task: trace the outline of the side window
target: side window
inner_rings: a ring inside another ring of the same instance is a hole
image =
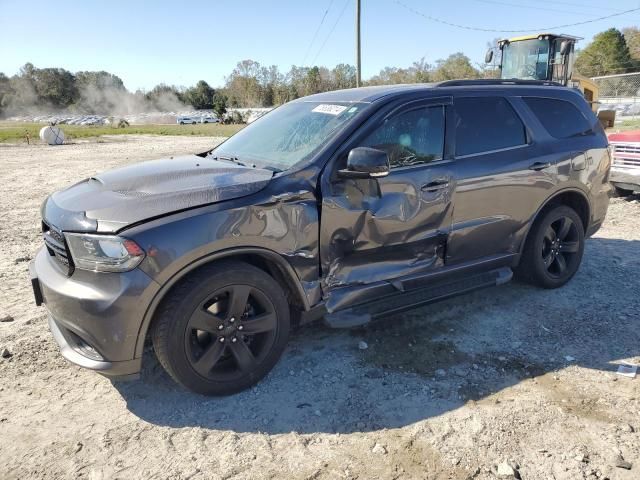
[[[527,143],[524,125],[514,110],[505,98],[497,97],[473,97],[455,99],[456,123],[456,156],[467,155],[523,145]]]
[[[523,97],[524,101],[534,113],[547,131],[556,138],[568,138],[588,131],[592,128],[584,115],[580,112],[578,108],[568,101],[547,98],[529,97]]]
[[[442,159],[444,146],[445,118],[445,111],[443,105],[413,109],[386,119],[383,124],[376,128],[372,133],[367,136],[360,146],[375,148],[386,151],[389,156],[391,168],[427,163],[436,160]]]

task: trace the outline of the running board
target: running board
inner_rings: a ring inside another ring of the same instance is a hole
[[[325,315],[324,320],[327,325],[333,328],[351,328],[364,325],[378,318],[395,314],[482,288],[504,284],[511,280],[513,276],[512,270],[508,266],[495,270],[468,276],[442,284],[438,284],[391,295],[356,306]]]

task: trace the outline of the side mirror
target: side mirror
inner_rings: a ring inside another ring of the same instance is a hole
[[[339,177],[344,178],[377,178],[387,176],[390,171],[390,165],[388,156],[386,152],[377,149],[366,147],[358,147],[350,150],[347,161],[347,168],[337,172]]]
[[[560,54],[563,56],[567,55],[570,51],[570,42],[566,40],[564,40],[561,42],[560,49]]]
[[[491,48],[486,52],[485,57],[485,63],[487,63],[488,64],[492,62],[494,54],[494,50]]]

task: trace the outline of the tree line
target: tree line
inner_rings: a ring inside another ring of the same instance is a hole
[[[28,62],[12,78],[0,72],[0,115],[62,110],[77,113],[114,114],[138,113],[146,111],[174,111],[190,107],[196,109],[210,109],[222,116],[228,107],[272,107],[303,96],[331,90],[356,87],[356,71],[353,65],[343,63],[331,68],[323,66],[293,66],[285,73],[275,65],[265,66],[254,60],[242,60],[226,78],[223,88],[213,88],[203,79],[191,88],[160,84],[148,91],[129,92],[119,77],[106,71],[84,71],[73,73],[61,68],[37,68]],[[596,35],[591,43],[577,53],[576,70],[589,77],[640,70],[640,31],[636,26],[621,30],[610,29]],[[494,67],[472,63],[464,53],[455,53],[430,65],[424,58],[405,68],[386,67],[363,83],[367,85],[433,82],[452,79],[487,78],[499,76],[499,71]]]

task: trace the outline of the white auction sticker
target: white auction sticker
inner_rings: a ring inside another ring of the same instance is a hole
[[[322,113],[333,115],[338,115],[344,111],[348,107],[340,105],[324,104],[320,104],[312,110],[313,112]]]

